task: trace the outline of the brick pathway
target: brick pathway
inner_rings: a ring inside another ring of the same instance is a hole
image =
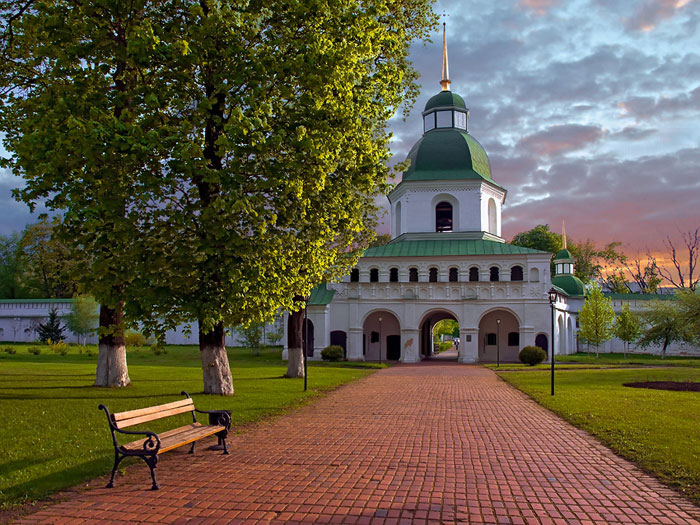
[[[288,522],[375,523],[417,522],[506,523],[700,523],[700,510],[614,454],[581,431],[576,430],[501,381],[488,369],[456,364],[429,363],[393,367],[342,388],[314,404],[269,423],[263,424],[230,439],[231,456],[203,450],[194,456],[177,453],[166,454],[159,468],[160,491],[151,492],[147,468],[141,463],[129,468],[126,477],[118,476],[115,489],[96,488],[69,496],[68,500],[23,519],[27,522],[127,521],[232,523],[241,520]]]

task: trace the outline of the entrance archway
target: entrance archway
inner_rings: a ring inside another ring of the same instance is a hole
[[[445,319],[449,319],[454,321],[459,322],[455,315],[453,313],[446,310],[434,310],[425,315],[420,325],[420,355],[421,359],[425,359],[434,355],[433,329],[438,322]]]
[[[363,349],[365,361],[379,361],[381,356],[381,361],[390,360],[399,360],[401,356],[400,323],[395,315],[389,311],[381,310],[370,313],[365,320],[363,326]]]
[[[483,316],[479,324],[479,362],[518,362],[519,358],[520,344],[519,322],[513,313],[504,309],[498,309],[489,312]]]
[[[342,346],[344,354],[344,358],[347,359],[347,335],[345,331],[340,330],[330,331],[330,344],[333,345]]]

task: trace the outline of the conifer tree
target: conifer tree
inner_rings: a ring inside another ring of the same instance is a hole
[[[63,341],[64,337],[65,326],[61,326],[61,325],[56,308],[50,308],[48,320],[44,323],[39,324],[37,331],[40,341],[46,344],[50,341],[55,343],[58,342]]]

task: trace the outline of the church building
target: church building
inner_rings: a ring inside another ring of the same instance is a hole
[[[432,354],[432,329],[441,319],[453,319],[459,323],[459,361],[465,363],[497,361],[517,361],[520,348],[536,344],[546,350],[551,347],[552,312],[548,293],[553,286],[559,292],[556,302],[555,353],[570,353],[574,351],[575,320],[572,314],[583,300],[583,285],[573,274],[573,260],[566,249],[557,255],[557,277],[550,277],[551,254],[506,243],[501,236],[501,212],[508,193],[492,173],[488,155],[476,138],[469,133],[469,111],[462,97],[450,90],[446,43],[443,34],[442,90],[428,101],[422,114],[423,135],[407,155],[411,165],[388,196],[391,208],[391,240],[388,244],[367,249],[354,270],[340,282],[321,285],[311,295],[307,311],[307,356],[319,360],[321,349],[332,344],[343,346],[347,360],[394,360],[413,364]]]

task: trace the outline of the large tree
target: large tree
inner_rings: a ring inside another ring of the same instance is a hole
[[[4,144],[11,157],[2,163],[25,181],[25,187],[16,194],[32,208],[37,201],[45,201],[48,208],[62,212],[63,221],[53,230],[60,240],[89,255],[78,259],[82,286],[100,302],[99,353],[95,385],[100,386],[125,386],[129,383],[124,342],[124,301],[142,257],[134,251],[135,239],[141,239],[141,206],[153,200],[162,158],[162,113],[155,78],[162,69],[159,65],[167,55],[169,41],[160,30],[166,6],[175,6],[177,2],[95,0],[80,2],[64,0],[6,0],[0,3],[3,16],[0,69],[0,131],[6,134]]]
[[[314,284],[345,275],[374,236],[375,197],[387,190],[389,139],[385,123],[402,104],[416,95],[416,74],[407,59],[411,41],[424,37],[433,20],[428,1],[334,0],[320,4],[303,2],[201,2],[191,2],[182,34],[189,51],[171,62],[172,81],[165,86],[162,95],[168,99],[170,128],[166,139],[171,155],[163,170],[162,187],[166,189],[161,208],[149,220],[149,273],[142,275],[149,300],[137,305],[153,330],[197,320],[206,393],[233,394],[224,341],[224,327],[269,319],[280,309],[300,311]],[[300,362],[301,347],[290,341],[290,361]]]
[[[591,344],[595,345],[596,349],[596,358],[599,354],[599,346],[613,337],[614,333],[613,329],[615,317],[614,311],[610,300],[604,296],[600,287],[597,283],[593,283],[579,312],[579,323],[583,338]]]
[[[630,343],[636,341],[640,332],[640,321],[638,316],[630,310],[629,303],[625,303],[615,321],[614,328],[614,332],[617,338],[624,342],[624,357],[626,358]]]
[[[661,359],[665,357],[668,345],[674,342],[681,342],[690,340],[690,334],[687,326],[679,308],[677,300],[659,300],[650,301],[640,315],[643,326],[639,343],[643,347],[648,347],[652,345],[661,345]]]
[[[0,236],[0,299],[11,299],[24,298],[24,288],[22,280],[23,266],[23,261],[20,236],[16,233],[6,236]]]
[[[686,288],[695,291],[700,281],[700,272],[698,272],[698,259],[700,255],[700,226],[694,230],[690,230],[685,232],[680,232],[682,246],[668,235],[664,243],[669,253],[669,258],[672,268],[668,268],[663,265],[657,265],[658,272],[665,280],[671,283],[674,287],[682,289]],[[652,259],[655,265],[655,259]]]

